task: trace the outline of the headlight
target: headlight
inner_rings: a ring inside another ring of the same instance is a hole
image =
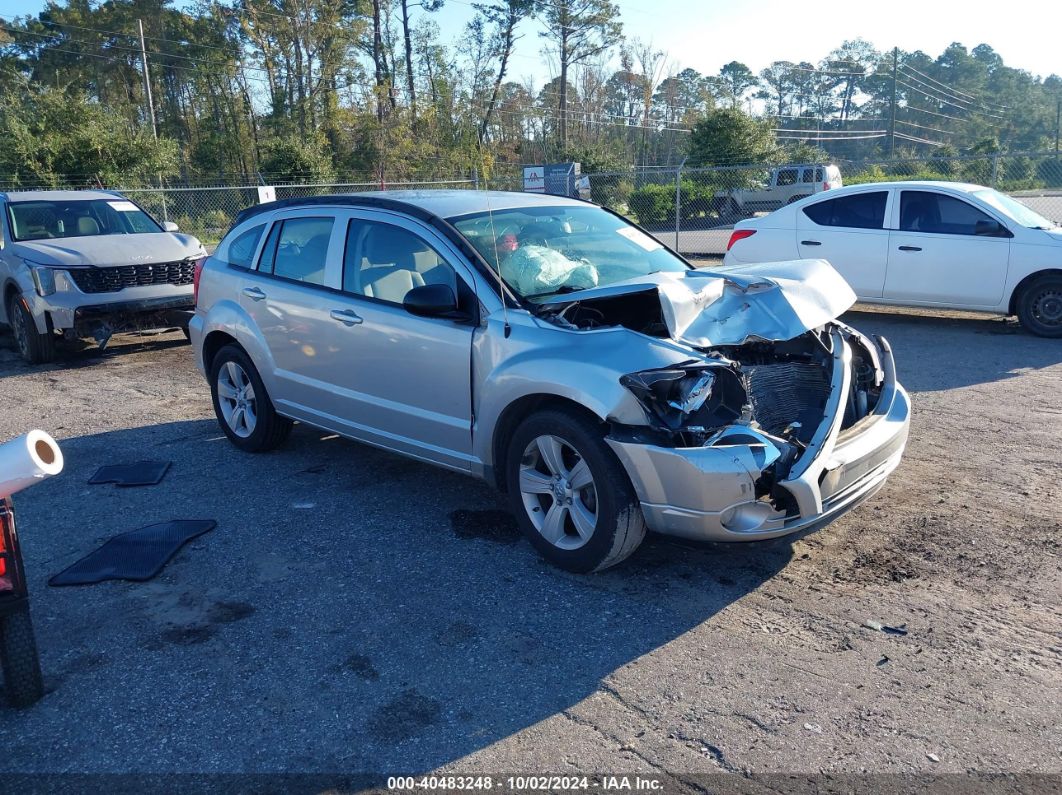
[[[28,260],[24,260],[30,271],[31,277],[34,283],[37,294],[41,296],[47,296],[56,292],[55,274],[55,270],[48,266],[32,262]]]
[[[680,431],[703,432],[729,424],[743,416],[747,402],[745,388],[739,376],[729,366],[696,366],[643,371],[622,376],[620,381],[640,402],[651,424],[659,429],[675,432]]]

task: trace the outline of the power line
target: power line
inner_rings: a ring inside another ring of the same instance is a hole
[[[1003,120],[1005,117],[983,111],[980,111],[969,107],[929,93],[926,90],[910,84],[902,80],[898,80],[899,84],[919,93],[931,100],[954,107],[960,110],[980,115]]]
[[[896,123],[915,128],[936,132],[947,135],[955,135],[956,131],[950,131],[939,128],[917,124],[899,119],[897,119]]]
[[[914,106],[909,104],[902,107],[904,110],[913,111],[964,123],[969,123],[974,120],[966,118],[951,115]],[[995,127],[999,125],[991,125]]]
[[[945,88],[954,93],[967,97],[971,100],[979,102],[987,107],[992,106],[999,110],[1004,111],[1010,109],[1008,106],[997,103],[988,103],[972,94],[965,92],[953,87],[948,86],[944,83],[922,72],[908,64],[904,63],[902,67],[932,82]]]
[[[895,135],[897,138],[917,143],[925,144],[937,147],[945,145],[942,143],[897,132]]]
[[[777,136],[777,140],[809,140],[823,143],[828,142],[873,139],[882,138],[887,136],[887,132],[883,131],[877,134],[861,135],[855,135],[844,138],[819,137],[816,131],[808,131],[809,135],[799,136]]]

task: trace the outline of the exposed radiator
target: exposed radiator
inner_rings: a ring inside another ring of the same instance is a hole
[[[795,422],[800,423],[803,433],[796,434],[800,438],[807,438],[821,422],[829,391],[829,382],[825,370],[819,364],[800,362],[786,362],[775,364],[744,366],[742,370],[753,411],[753,416],[766,431],[776,435]]]

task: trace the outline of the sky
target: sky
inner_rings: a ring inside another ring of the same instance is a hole
[[[983,42],[995,48],[1007,65],[1023,69],[1041,77],[1062,73],[1062,49],[1057,44],[1062,15],[1060,0],[1011,0],[1004,4],[979,0],[895,0],[873,4],[856,0],[812,0],[800,3],[789,0],[726,0],[617,0],[626,36],[649,41],[665,52],[675,72],[689,66],[705,74],[714,74],[726,63],[737,59],[757,72],[774,60],[817,62],[846,39],[863,37],[883,51],[896,46],[909,51],[919,49],[936,58],[951,42],[960,42],[970,49]],[[554,76],[541,54],[543,42],[537,34],[541,27],[533,23],[524,26],[524,37],[518,42],[511,77],[519,80],[532,76],[539,85]],[[474,12],[470,0],[447,0],[443,9],[432,16],[442,30],[444,41],[456,41]],[[40,11],[45,0],[0,0],[0,15],[7,17]]]

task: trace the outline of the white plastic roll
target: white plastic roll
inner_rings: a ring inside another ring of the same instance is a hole
[[[63,455],[55,440],[44,430],[33,430],[28,433],[4,444],[0,445],[0,498],[6,497],[35,484],[62,471],[64,463]]]

